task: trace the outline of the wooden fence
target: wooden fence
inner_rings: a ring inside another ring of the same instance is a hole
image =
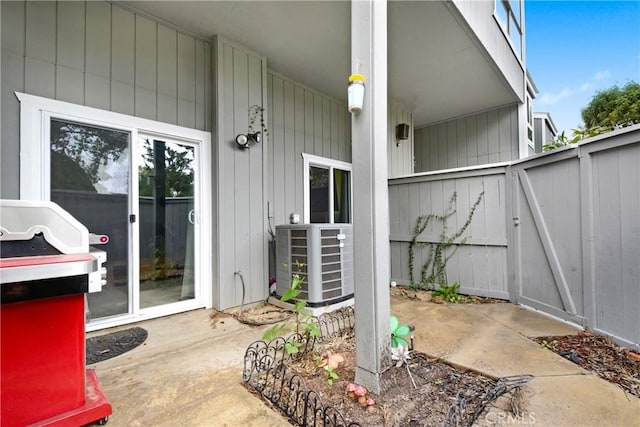
[[[640,192],[640,125],[584,141],[580,145],[510,163],[416,175],[389,180],[390,216],[391,277],[401,284],[409,284],[409,248],[417,218],[421,215],[432,213],[442,216],[453,193],[457,194],[456,213],[448,222],[447,236],[455,233],[468,218],[470,209],[479,193],[484,191],[484,196],[466,232],[461,236],[447,265],[448,283],[459,282],[462,293],[503,298],[529,306],[609,336],[624,345],[640,350]],[[443,226],[436,222],[417,237],[414,265],[414,277],[420,277],[420,267],[428,256],[428,244],[439,241]]]

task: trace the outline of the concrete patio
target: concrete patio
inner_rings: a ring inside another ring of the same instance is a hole
[[[150,333],[147,341],[136,349],[117,357],[94,365],[104,390],[114,408],[109,426],[283,426],[289,422],[242,386],[241,377],[243,355],[248,344],[261,337],[266,327],[248,327],[229,317],[221,317],[213,328],[209,310],[198,310],[186,313],[139,323]],[[526,337],[576,333],[576,329],[567,324],[515,305],[506,303],[479,305],[440,305],[392,297],[392,311],[402,322],[416,325],[416,349],[492,376],[530,374],[535,377],[524,392],[529,402],[523,419],[511,420],[487,416],[479,420],[480,425],[521,425],[526,423],[542,426],[640,426],[640,399],[626,394],[622,390],[543,348]],[[91,337],[108,331],[90,333]]]

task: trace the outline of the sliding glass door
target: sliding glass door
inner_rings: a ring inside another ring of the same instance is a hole
[[[191,300],[195,299],[194,267],[196,212],[193,201],[196,194],[195,175],[196,147],[181,142],[141,135],[138,139],[137,149],[138,163],[139,260],[139,279],[140,305],[142,309]]]
[[[88,302],[91,315],[93,319],[127,314],[131,312],[131,288],[129,284],[129,272],[131,265],[129,254],[130,237],[129,224],[129,202],[130,148],[131,132],[51,118],[50,123],[50,199],[61,206],[94,233],[109,235],[110,242],[100,247],[108,253],[107,274],[107,285],[102,288],[102,292],[88,294]]]
[[[107,281],[101,292],[88,294],[88,306],[92,322],[98,323],[121,317],[134,318],[139,315],[150,316],[184,310],[202,304],[198,281],[196,253],[199,240],[197,198],[199,194],[198,144],[139,132],[99,126],[51,117],[50,122],[50,198],[69,212],[86,226],[91,233],[109,235],[109,243],[99,248],[107,252]]]

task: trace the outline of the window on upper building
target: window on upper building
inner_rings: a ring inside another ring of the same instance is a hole
[[[533,111],[532,104],[533,102],[531,97],[528,92],[526,96],[527,119],[527,130],[528,144],[532,147],[534,146],[533,125]]]
[[[523,39],[522,22],[522,0],[496,0],[495,9],[495,14],[499,22],[518,58],[522,60],[522,43]]]

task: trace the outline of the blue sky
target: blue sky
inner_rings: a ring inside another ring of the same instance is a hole
[[[527,67],[539,91],[534,103],[534,112],[549,112],[559,132],[565,130],[569,135],[572,129],[582,124],[580,110],[586,106],[597,91],[616,85],[622,86],[630,80],[640,82],[640,1],[556,1],[526,0],[525,8]]]

